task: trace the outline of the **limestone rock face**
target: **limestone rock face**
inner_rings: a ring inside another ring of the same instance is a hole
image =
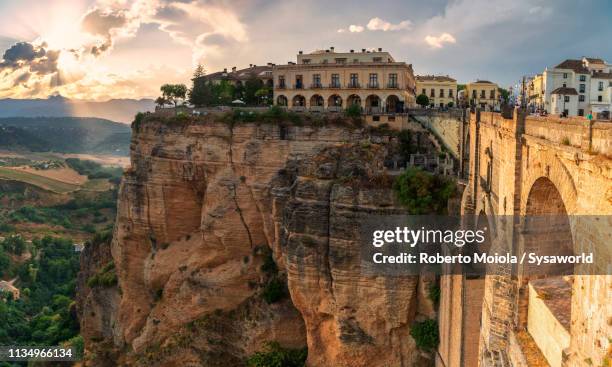
[[[101,300],[89,302],[84,309],[100,308],[104,322],[81,321],[85,332],[87,350],[113,347],[116,363],[130,365],[173,365],[240,366],[250,354],[262,349],[267,341],[278,341],[283,347],[309,347],[308,366],[414,366],[425,362],[409,333],[411,323],[427,300],[418,296],[418,277],[379,277],[360,274],[360,245],[356,235],[361,221],[372,213],[400,213],[402,209],[395,203],[389,180],[383,174],[383,161],[394,144],[389,137],[336,126],[320,127],[209,123],[174,124],[150,121],[134,127],[131,150],[131,167],[125,175],[120,189],[118,213],[111,249],[118,277],[118,294],[112,306],[104,307]],[[289,298],[269,305],[261,296],[273,277],[287,283]],[[279,273],[270,274],[267,258],[272,255]]]

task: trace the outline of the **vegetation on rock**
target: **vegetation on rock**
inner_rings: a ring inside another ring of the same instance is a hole
[[[435,319],[429,319],[424,321],[414,323],[411,329],[410,333],[419,348],[426,351],[431,351],[438,347],[439,341],[439,337],[438,324]]]
[[[281,347],[279,343],[275,342],[268,342],[264,351],[256,352],[255,354],[248,358],[247,363],[249,367],[301,367],[305,366],[305,363],[308,353],[306,348],[300,349],[286,349]]]
[[[394,189],[401,204],[406,206],[411,215],[436,214],[446,214],[448,201],[452,197],[456,190],[455,184],[452,180],[439,175],[435,175],[416,168],[408,168],[402,175],[398,176],[394,184]]]

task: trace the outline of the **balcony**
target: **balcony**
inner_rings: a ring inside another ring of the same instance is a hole
[[[377,83],[368,83],[367,87],[370,89],[379,89],[379,84]]]
[[[320,83],[312,83],[310,86],[311,89],[319,89],[323,88],[322,84]]]
[[[340,89],[341,87],[340,83],[330,83],[329,86],[329,88],[336,89]]]
[[[399,89],[399,85],[396,83],[389,83],[388,85],[387,83],[387,88],[390,89]]]
[[[357,82],[352,82],[347,85],[347,88],[354,89],[360,88],[360,84]]]
[[[296,83],[295,88],[296,89],[304,89],[304,87],[302,83]]]
[[[275,89],[279,89],[282,90],[286,89],[286,85],[284,84],[280,84],[276,86],[275,85]]]

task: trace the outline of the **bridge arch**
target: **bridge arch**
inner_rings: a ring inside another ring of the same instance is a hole
[[[521,250],[516,256],[520,256],[524,253],[535,253],[539,256],[561,256],[574,255],[574,243],[568,210],[561,191],[549,177],[539,177],[533,183],[527,195],[525,206],[525,214],[522,220],[522,229],[519,246]],[[532,264],[525,262],[519,269],[518,318],[518,328],[530,330],[528,314],[530,307],[530,293],[535,292],[541,297],[552,297],[569,301],[572,297],[571,287],[562,276],[572,275],[575,267],[571,264]],[[559,320],[570,320],[571,314],[571,308],[568,303],[566,307],[559,307],[554,316]],[[555,289],[554,294],[549,294],[537,289]]]

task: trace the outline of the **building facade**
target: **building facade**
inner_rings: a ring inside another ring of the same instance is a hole
[[[277,65],[273,67],[274,93],[274,105],[285,106],[296,111],[329,112],[340,111],[352,105],[357,105],[367,114],[400,112],[406,107],[415,106],[415,81],[412,66],[403,62],[396,62],[388,52],[379,51],[367,51],[363,48],[361,52],[352,51],[343,53],[335,52],[333,47],[326,50],[321,50],[306,54],[300,52],[297,56],[297,63],[291,62],[286,65]]]
[[[568,59],[553,67],[545,69],[542,74],[535,77],[528,87],[530,108],[555,114],[564,113],[570,116],[585,116],[590,113],[601,118],[610,118],[610,112],[612,108],[612,65],[601,59],[585,57],[581,59]],[[554,92],[558,92],[560,88],[567,93],[560,100]],[[559,108],[562,102],[566,103],[565,108]],[[574,105],[572,95],[578,100]]]
[[[457,96],[457,84],[456,80],[448,76],[440,76],[426,75],[424,76],[416,76],[416,94],[419,95],[424,94],[429,98],[430,106],[433,107],[439,107],[456,106]]]
[[[480,107],[482,109],[490,111],[499,109],[500,105],[499,99],[500,95],[498,85],[486,80],[477,80],[477,81],[466,84],[466,97],[468,100],[470,106]]]

